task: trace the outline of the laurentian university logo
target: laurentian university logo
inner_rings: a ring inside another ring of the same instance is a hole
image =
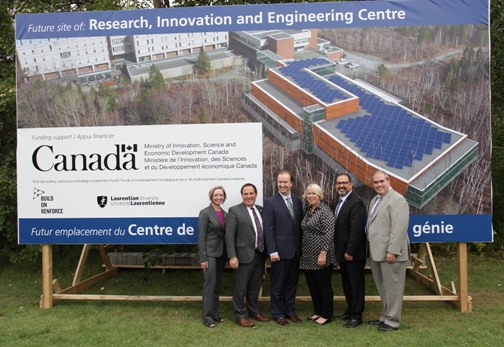
[[[97,198],[97,202],[100,207],[103,208],[107,205],[107,200],[108,202],[107,196],[98,196]]]

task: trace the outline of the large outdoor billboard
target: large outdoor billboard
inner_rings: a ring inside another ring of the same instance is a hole
[[[250,181],[259,187],[258,203],[275,192],[275,172],[286,167],[295,175],[295,192],[301,195],[308,184],[314,182],[322,186],[329,204],[335,203],[335,175],[346,171],[355,179],[354,190],[367,204],[374,195],[371,185],[372,172],[380,169],[388,173],[393,188],[405,196],[410,204],[410,238],[412,242],[492,242],[490,157],[491,158],[488,1],[416,0],[207,7],[143,10],[20,15],[16,17],[18,104],[18,198],[19,242],[25,244],[124,244],[197,243],[197,213],[209,203],[207,191],[218,183],[227,189],[226,209],[241,201],[240,186]]]

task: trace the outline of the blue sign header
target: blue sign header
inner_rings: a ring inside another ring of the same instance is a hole
[[[488,231],[492,229],[492,216],[489,214],[482,214],[478,215],[411,215],[410,218],[408,234],[409,234],[410,242],[414,243],[435,242],[493,242],[493,233]]]
[[[414,26],[488,23],[488,0],[412,0],[405,1],[330,2],[313,4],[309,3],[296,4],[220,6],[122,11],[56,13],[16,15],[16,39],[59,38],[128,35],[138,35],[170,33],[289,29],[324,28],[379,27],[390,26]]]
[[[56,218],[52,219],[36,218],[27,218],[19,219],[19,244],[106,244],[110,243],[117,244],[198,244],[197,234],[198,218],[193,218]]]
[[[32,219],[24,218],[19,220],[19,243],[24,244],[134,244],[198,244],[197,234],[198,218],[71,218],[49,219],[36,218]],[[437,242],[493,242],[493,235],[487,231],[492,229],[491,214],[483,215],[410,215],[409,238],[412,243]]]

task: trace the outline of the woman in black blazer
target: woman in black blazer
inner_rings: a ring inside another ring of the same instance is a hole
[[[219,296],[223,272],[226,261],[225,243],[224,238],[226,212],[220,207],[226,199],[226,194],[225,189],[221,186],[214,186],[209,193],[211,204],[207,207],[200,211],[198,225],[198,237],[199,259],[204,275],[204,284],[202,300],[203,312],[203,321],[204,325],[210,328],[215,327],[215,322],[222,322],[225,320],[219,316]]]

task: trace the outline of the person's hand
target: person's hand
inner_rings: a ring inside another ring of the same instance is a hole
[[[389,252],[387,252],[386,258],[386,262],[390,264],[394,263],[395,261],[395,255]]]
[[[234,258],[230,258],[229,262],[229,266],[234,269],[238,269],[239,264],[238,259],[237,257],[232,257]]]
[[[277,254],[270,256],[270,261],[272,262],[276,262],[280,261],[280,257],[278,253]]]
[[[317,264],[320,268],[321,267],[326,265],[326,253],[327,252],[323,251],[319,254],[317,262]]]
[[[205,271],[208,269],[208,262],[202,262],[201,264],[200,262],[202,270]]]
[[[352,256],[347,253],[345,253],[344,256],[345,260],[350,261],[352,261],[353,260],[353,256]]]

